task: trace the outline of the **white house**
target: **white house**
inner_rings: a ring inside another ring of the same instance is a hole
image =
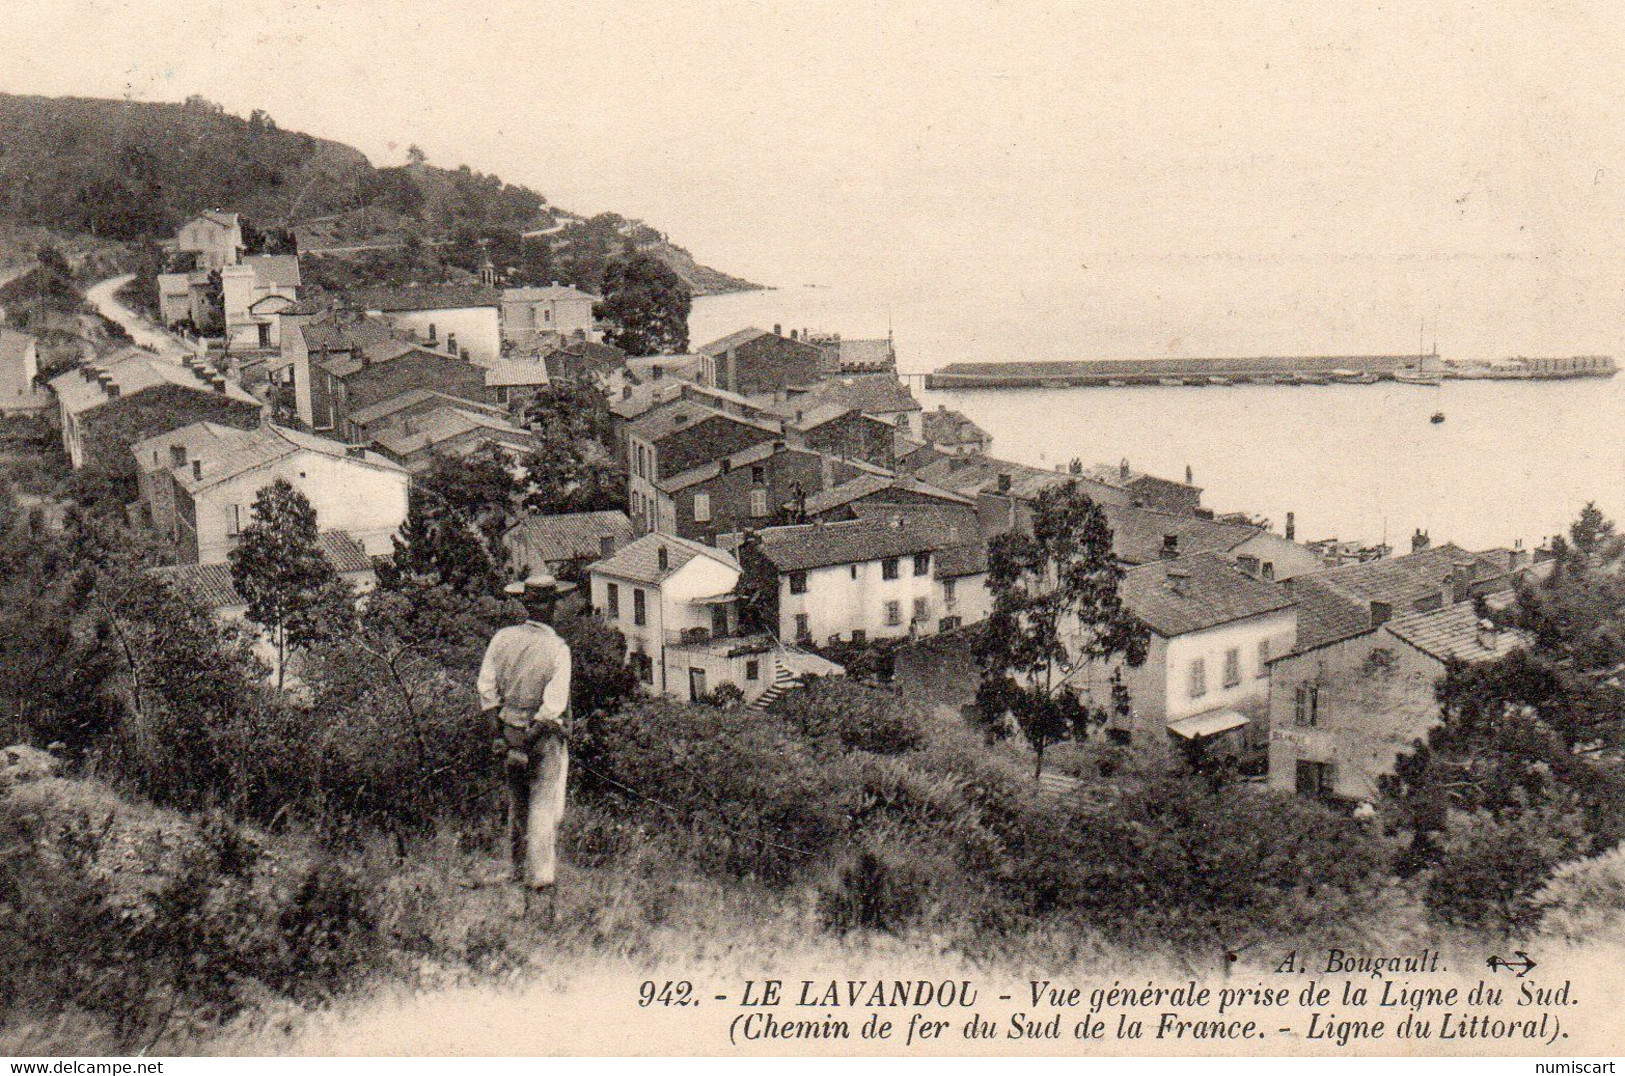
[[[142,497],[154,529],[173,544],[181,563],[206,564],[225,562],[250,514],[257,492],[281,477],[309,499],[322,530],[343,530],[356,537],[369,556],[390,553],[391,539],[406,517],[409,480],[408,470],[376,453],[299,431],[273,426],[244,431],[205,421],[145,439],[133,445]]]
[[[1107,728],[1117,739],[1161,751],[1173,738],[1195,741],[1228,736],[1228,750],[1263,749],[1267,735],[1271,659],[1295,648],[1298,612],[1290,595],[1277,584],[1246,575],[1216,553],[1202,553],[1128,569],[1118,587],[1122,602],[1150,631],[1147,659],[1139,668],[1084,663],[1075,674],[1080,694],[1094,704],[1112,710],[1112,673],[1119,668],[1130,697],[1131,713],[1125,717],[1114,714]]]
[[[735,589],[741,573],[737,561],[725,551],[674,536],[648,533],[590,568],[592,605],[601,618],[625,636],[631,668],[650,692],[699,700],[726,683],[738,687],[748,701],[763,706],[807,673],[839,674],[840,667],[810,654],[789,650],[767,634],[740,632]]]
[[[725,535],[718,543],[733,549],[746,571],[774,578],[777,634],[785,642],[826,644],[933,634],[940,628],[945,612],[943,582],[933,570],[940,551],[960,543],[941,522],[900,510],[895,514],[835,522],[764,528],[746,535]],[[950,590],[958,601],[958,582]]]
[[[410,334],[423,346],[466,358],[482,365],[490,365],[501,358],[501,292],[489,287],[453,285],[420,285],[403,287],[376,287],[356,289],[344,293],[341,302],[349,308],[384,317],[399,330]]]
[[[29,334],[0,327],[0,414],[6,414],[41,411],[51,406],[51,396],[37,384],[38,366],[37,338]]]
[[[301,283],[299,260],[296,255],[256,255],[242,258],[240,263],[221,269],[221,278],[226,337],[230,348],[274,348],[280,345],[280,316],[297,302]]]
[[[177,233],[176,247],[179,251],[196,255],[196,268],[206,271],[237,264],[246,248],[238,214],[208,209],[184,223]]]
[[[597,339],[592,308],[601,298],[555,282],[548,287],[503,288],[501,296],[502,332],[505,338],[521,342],[542,334],[555,334],[561,341],[579,334],[581,339]]]

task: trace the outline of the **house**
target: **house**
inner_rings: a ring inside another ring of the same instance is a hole
[[[655,533],[642,536],[614,555],[589,566],[592,605],[598,616],[624,636],[631,668],[645,688],[654,693],[695,700],[705,698],[724,684],[734,684],[753,705],[763,705],[808,674],[839,675],[841,666],[783,645],[769,633],[741,630],[736,590],[740,577],[740,564],[725,551],[675,536]]]
[[[404,419],[443,407],[450,406],[474,412],[507,422],[511,419],[504,407],[467,400],[431,389],[412,389],[347,414],[342,439],[351,444],[363,445],[371,443],[374,438],[388,428],[398,426]]]
[[[936,554],[933,566],[935,585],[935,607],[939,613],[938,632],[946,632],[985,621],[992,611],[992,595],[987,584],[987,544],[978,536],[972,540],[945,546]]]
[[[268,668],[270,679],[277,676],[277,652],[269,635],[248,620],[246,601],[237,589],[228,563],[204,563],[148,568],[148,575],[198,603],[220,624],[237,627],[250,633],[252,650]],[[377,578],[373,563],[360,543],[344,531],[325,531],[318,536],[320,551],[355,595],[364,596],[376,589]]]
[[[256,494],[279,478],[287,481],[307,498],[323,530],[342,530],[359,541],[370,556],[390,553],[391,539],[406,518],[409,478],[405,468],[369,451],[307,433],[270,425],[247,431],[204,421],[146,438],[131,446],[144,508],[155,531],[173,546],[177,560],[184,564],[223,563],[250,518]]]
[[[438,456],[465,457],[486,449],[496,449],[517,468],[526,456],[541,449],[540,439],[507,419],[491,415],[487,410],[448,404],[398,417],[372,432],[367,445],[417,475],[430,468]]]
[[[1080,698],[1109,712],[1108,732],[1115,740],[1161,751],[1174,742],[1209,744],[1232,756],[1262,751],[1266,743],[1271,657],[1290,651],[1296,644],[1298,613],[1291,596],[1278,584],[1248,577],[1219,555],[1208,551],[1126,570],[1117,589],[1124,608],[1149,629],[1147,657],[1140,667],[1086,661],[1077,672]],[[1114,712],[1113,676],[1128,689],[1130,713]]]
[[[653,483],[654,530],[714,544],[718,535],[791,520],[801,521],[802,502],[830,486],[862,475],[879,474],[874,469],[823,453],[792,447],[781,439],[759,443]]]
[[[1029,503],[1047,488],[1074,483],[1097,504],[1133,505],[1135,497],[1130,493],[1065,470],[1048,470],[978,454],[966,454],[958,456],[945,455],[922,466],[910,469],[909,474],[922,481],[967,496],[980,498],[985,493],[997,499],[987,507],[990,514],[1004,513],[1007,517],[1012,510],[1011,501],[1021,504]]]
[[[183,224],[177,233],[175,247],[180,253],[195,255],[195,267],[206,272],[238,264],[246,247],[238,214],[207,209]]]
[[[548,286],[508,288],[503,289],[500,297],[501,329],[504,339],[517,340],[548,336],[560,342],[568,341],[579,333],[583,339],[593,339],[596,333],[593,309],[600,297],[555,282]]]
[[[945,405],[939,405],[935,412],[925,412],[922,417],[921,427],[923,440],[944,454],[957,456],[990,451],[993,437],[960,412],[947,409]]]
[[[798,408],[784,418],[787,435],[796,445],[830,454],[861,461],[889,470],[895,466],[896,429],[888,423],[844,403],[830,402],[816,406],[809,411]]]
[[[829,334],[803,330],[801,338],[823,349],[826,353],[825,370],[829,376],[844,376],[856,374],[896,374],[896,353],[892,337],[869,339],[844,338],[840,333]]]
[[[513,414],[522,414],[532,399],[546,389],[550,382],[550,374],[545,362],[538,360],[504,358],[486,366],[485,383],[489,397]]]
[[[44,411],[52,405],[52,398],[38,383],[38,341],[33,335],[0,326],[0,414],[12,414]]]
[[[533,571],[545,570],[559,577],[573,580],[581,577],[586,566],[596,560],[609,558],[636,539],[635,529],[625,513],[618,511],[595,511],[552,515],[525,515],[507,529],[502,538],[509,567],[516,577],[525,578]]]
[[[427,389],[482,403],[490,400],[486,367],[461,357],[402,338],[388,320],[338,311],[284,326],[283,355],[291,370],[296,407],[301,421],[316,431],[345,431],[350,414],[414,389]]]
[[[1447,543],[1398,557],[1351,564],[1291,579],[1285,585],[1299,608],[1299,634],[1294,648],[1277,653],[1270,663],[1270,780],[1279,787],[1299,787],[1307,793],[1356,800],[1373,800],[1375,777],[1392,765],[1393,752],[1367,742],[1374,736],[1403,736],[1402,749],[1425,730],[1432,711],[1412,697],[1412,688],[1375,674],[1385,668],[1381,657],[1373,665],[1372,654],[1381,648],[1400,654],[1388,623],[1405,621],[1400,630],[1419,640],[1428,625],[1411,623],[1411,618],[1456,609],[1454,616],[1440,621],[1461,637],[1460,620],[1472,613],[1477,598],[1492,600],[1510,593],[1514,580],[1501,565]],[[1372,691],[1386,695],[1398,691],[1394,725],[1380,727],[1364,711]],[[1366,743],[1362,754],[1338,753],[1338,734],[1317,729],[1347,729],[1351,738]],[[1406,656],[1413,672],[1419,659]]]
[[[161,273],[157,277],[160,318],[164,326],[170,327],[189,321],[196,323],[200,320],[199,312],[194,303],[194,288],[201,288],[208,283],[208,273],[188,272]]]
[[[799,412],[809,415],[816,410],[836,407],[845,410],[856,410],[881,422],[905,436],[918,440],[922,437],[922,407],[895,376],[872,375],[834,378],[803,388],[789,388],[761,403],[789,419]]]
[[[935,507],[961,510],[974,525],[978,516],[976,501],[906,476],[899,476],[871,470],[807,497],[802,509],[809,521],[821,520],[826,522],[856,518],[865,507]]]
[[[821,645],[933,634],[939,629],[942,609],[938,603],[939,585],[933,570],[938,552],[964,543],[969,536],[954,535],[936,519],[899,510],[886,516],[838,522],[775,527],[719,538],[719,544],[734,551],[746,576],[758,581],[765,594],[765,615],[780,639]]]
[[[238,385],[195,360],[180,364],[139,348],[127,348],[52,379],[49,386],[56,399],[64,447],[74,468],[94,467],[118,477],[134,474],[130,447],[138,441],[201,421],[250,430],[260,426],[264,405]]]
[[[817,383],[822,378],[825,358],[823,349],[800,339],[782,336],[776,326],[774,333],[752,328],[740,330],[700,348],[700,383],[745,396],[768,394]]]
[[[705,404],[682,395],[639,417],[626,428],[629,515],[641,530],[656,530],[659,498],[657,482],[755,445],[783,439],[782,426],[770,420],[729,412],[709,400]]]
[[[586,382],[607,387],[613,373],[627,364],[629,360],[627,353],[617,347],[594,340],[571,338],[544,353],[543,358],[550,376]],[[693,368],[697,368],[697,361],[691,356],[655,356],[643,361],[663,362],[669,369],[686,360]]]
[[[1083,470],[1082,474],[1096,482],[1129,492],[1135,506],[1164,511],[1189,514],[1196,512],[1200,505],[1202,488],[1190,484],[1187,466],[1187,482],[1180,482],[1151,475],[1132,469],[1126,457],[1115,467],[1102,463]]]
[[[294,255],[253,255],[220,269],[221,295],[228,349],[267,349],[280,347],[280,316],[298,301],[301,282],[299,259]]]
[[[416,285],[403,287],[372,287],[347,290],[338,297],[338,302],[347,309],[386,319],[395,328],[408,334],[425,347],[482,364],[495,363],[502,355],[501,309],[503,293],[491,287],[467,285]]]

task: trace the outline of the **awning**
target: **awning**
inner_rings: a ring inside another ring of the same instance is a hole
[[[1190,740],[1214,736],[1243,726],[1249,723],[1249,718],[1233,710],[1216,710],[1170,722],[1167,729],[1173,734]]]
[[[721,605],[730,603],[736,600],[738,596],[732,592],[687,599],[688,603],[696,605]]]

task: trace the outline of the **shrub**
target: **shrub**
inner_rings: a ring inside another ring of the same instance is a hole
[[[1555,805],[1544,805],[1498,817],[1484,811],[1453,819],[1438,860],[1427,883],[1424,900],[1429,913],[1443,922],[1462,927],[1511,934],[1526,934],[1542,917],[1540,892],[1559,863],[1578,854],[1584,843],[1584,823],[1578,814]]]
[[[814,739],[833,739],[845,748],[893,756],[916,750],[924,743],[924,727],[918,716],[891,693],[865,685],[837,679],[814,681],[804,689],[784,696],[777,709],[782,720],[802,736]]]
[[[898,932],[915,922],[925,905],[927,894],[933,890],[940,865],[923,862],[920,857],[882,841],[871,841],[845,858],[834,885],[826,885],[819,894],[818,907],[820,918],[825,927],[843,932],[858,929]]]

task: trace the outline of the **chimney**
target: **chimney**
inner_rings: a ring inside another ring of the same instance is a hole
[[[1374,600],[1369,603],[1370,621],[1371,628],[1378,627],[1387,622],[1392,616],[1392,606],[1390,602]]]
[[[719,474],[725,475],[731,472],[732,466],[731,457],[724,456],[718,462]]]
[[[1006,471],[998,475],[997,482],[997,488],[999,492],[1006,493],[1010,492],[1012,488],[1012,475]]]
[[[803,409],[797,408],[795,411],[795,423],[800,424],[804,419],[804,413]]]
[[[1179,538],[1177,534],[1164,534],[1160,553],[1161,559],[1173,559],[1179,557]]]
[[[782,335],[782,325],[779,323],[775,323],[773,329],[773,333],[776,335]]]
[[[194,479],[201,479],[202,463],[201,459],[193,459],[191,463],[192,469],[192,474]]]
[[[799,340],[799,334],[797,329],[791,329],[790,339],[793,341]]]
[[[1167,569],[1166,578],[1167,588],[1180,597],[1188,596],[1189,590],[1190,572],[1186,568],[1179,566],[1171,566]]]
[[[1498,630],[1493,621],[1486,619],[1479,619],[1476,625],[1477,641],[1482,648],[1492,651],[1496,649],[1498,642]]]
[[[215,375],[211,380],[211,385],[214,392],[218,394],[225,394],[227,389],[227,381],[223,376]]]
[[[118,384],[110,382],[105,386],[107,394],[111,400],[119,398],[121,390]]]
[[[1194,481],[1193,470],[1191,465],[1187,464],[1185,470],[1185,485],[1193,485]]]
[[[187,455],[184,445],[170,445],[171,467],[180,468],[185,466],[187,462]]]
[[[657,549],[657,566],[659,571],[664,572],[668,570],[669,566],[669,553],[668,548],[664,545],[660,545]]]
[[[1453,563],[1448,583],[1448,589],[1447,600],[1448,604],[1457,604],[1471,599],[1472,566],[1467,562]]]
[[[1411,538],[1411,552],[1416,553],[1425,550],[1430,547],[1430,535],[1425,531],[1418,527],[1414,532]]]
[[[1295,513],[1290,511],[1286,515],[1286,520],[1284,534],[1287,541],[1294,541],[1296,532],[1295,523]]]
[[[1120,460],[1119,472],[1120,480],[1125,482],[1129,479],[1131,471],[1128,459],[1125,457]]]
[[[98,371],[92,366],[88,365],[81,367],[82,378],[87,383],[97,379],[97,375]]]

